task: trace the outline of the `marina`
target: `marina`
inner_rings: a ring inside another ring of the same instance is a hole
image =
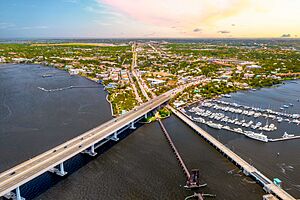
[[[283,123],[293,124],[300,127],[300,114],[296,113],[285,113],[277,111],[270,109],[264,109],[259,107],[249,106],[244,105],[236,103],[232,103],[221,100],[208,100],[203,102],[198,103],[198,106],[190,106],[188,110],[182,109],[182,112],[188,113],[189,118],[194,121],[204,124],[212,128],[220,130],[223,129],[232,132],[244,135],[249,138],[262,142],[273,142],[289,140],[295,139],[299,139],[300,137],[299,135],[291,134],[283,130],[282,136],[275,138],[271,135],[272,138],[268,138],[269,136],[265,134],[269,132],[271,133],[277,130],[279,125]],[[289,106],[294,106],[294,104],[290,103]]]

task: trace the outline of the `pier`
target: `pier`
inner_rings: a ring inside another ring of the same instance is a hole
[[[176,156],[177,160],[178,160],[181,167],[182,167],[183,171],[187,178],[188,179],[190,178],[190,174],[183,160],[180,155],[168,133],[160,119],[158,121],[162,130],[166,137],[172,149]]]
[[[260,172],[253,166],[248,163],[220,142],[198,126],[194,123],[186,116],[182,113],[176,110],[170,106],[167,106],[174,114],[190,127],[195,131],[204,139],[210,144],[214,147],[226,157],[233,163],[241,169],[246,176],[250,176],[251,177],[262,186],[264,190],[268,193],[273,194],[280,199],[285,200],[295,200],[295,198],[291,196],[291,195],[281,188],[275,185],[270,179],[265,176]]]
[[[287,140],[300,139],[300,136],[288,136],[290,137],[285,137],[273,139],[268,139],[268,141],[273,142],[283,141]]]
[[[201,185],[199,179],[199,170],[197,169],[192,170],[192,175],[191,175],[184,162],[180,155],[171,138],[169,134],[165,128],[161,120],[159,118],[158,121],[162,130],[170,145],[173,151],[174,152],[179,163],[182,168],[187,180],[185,188],[189,189],[193,189],[207,186],[207,184],[206,183]],[[197,193],[193,193],[195,194],[186,198],[187,199],[192,198],[196,198],[199,200],[204,200],[203,195],[204,194]],[[209,195],[211,194],[207,194],[205,195]]]

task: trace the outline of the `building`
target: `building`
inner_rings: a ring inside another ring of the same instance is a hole
[[[257,65],[249,65],[245,67],[248,69],[258,69],[263,68],[261,66]]]
[[[80,72],[83,73],[86,71],[82,69],[69,69],[69,74],[72,75],[76,75],[80,73]]]
[[[149,78],[147,78],[147,81],[151,83],[150,84],[153,86],[156,85],[160,85],[166,82],[167,81],[157,79]]]

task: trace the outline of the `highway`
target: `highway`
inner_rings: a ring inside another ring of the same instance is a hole
[[[168,101],[174,93],[182,89],[176,89],[165,93],[139,106],[133,110],[123,115],[109,121],[101,125],[86,132],[81,135],[62,144],[44,153],[37,156],[14,167],[0,174],[0,196],[3,196],[11,191],[53,168],[63,162],[69,159],[79,153],[89,148],[94,144],[108,137],[116,132],[120,129],[135,121],[160,105]]]

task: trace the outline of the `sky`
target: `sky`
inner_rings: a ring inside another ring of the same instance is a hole
[[[300,0],[0,0],[0,38],[281,38],[300,38]]]

